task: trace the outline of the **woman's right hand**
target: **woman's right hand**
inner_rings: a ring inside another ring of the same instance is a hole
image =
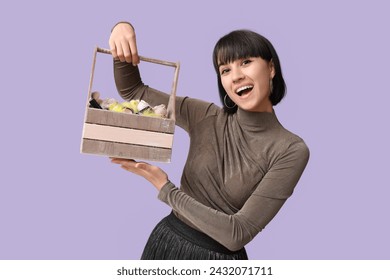
[[[125,62],[131,63],[135,66],[140,62],[136,42],[136,37],[134,29],[129,23],[123,22],[124,23],[119,23],[114,27],[112,31],[109,39],[109,43],[110,49],[114,59],[118,59],[122,62],[127,61]]]

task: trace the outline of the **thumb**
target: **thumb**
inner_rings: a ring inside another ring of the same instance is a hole
[[[143,162],[138,162],[135,166],[136,168],[146,171],[150,171],[151,169],[151,165],[147,163]]]

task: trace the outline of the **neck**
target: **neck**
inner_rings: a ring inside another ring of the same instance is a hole
[[[247,111],[240,108],[238,108],[237,113],[237,119],[241,126],[247,126],[263,128],[274,127],[280,125],[280,124],[275,114],[275,112],[272,107],[271,113],[267,111],[261,112],[257,112]]]

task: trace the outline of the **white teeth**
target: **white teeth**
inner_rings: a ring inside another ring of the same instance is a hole
[[[252,89],[254,87],[251,85],[245,85],[247,86],[243,86],[241,87],[236,90],[236,93],[238,93],[244,90],[248,89]]]

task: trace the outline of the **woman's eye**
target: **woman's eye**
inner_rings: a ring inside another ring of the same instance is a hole
[[[222,69],[220,72],[221,75],[227,74],[229,71],[229,69]]]
[[[252,62],[250,59],[246,59],[242,61],[242,65],[246,65]]]

